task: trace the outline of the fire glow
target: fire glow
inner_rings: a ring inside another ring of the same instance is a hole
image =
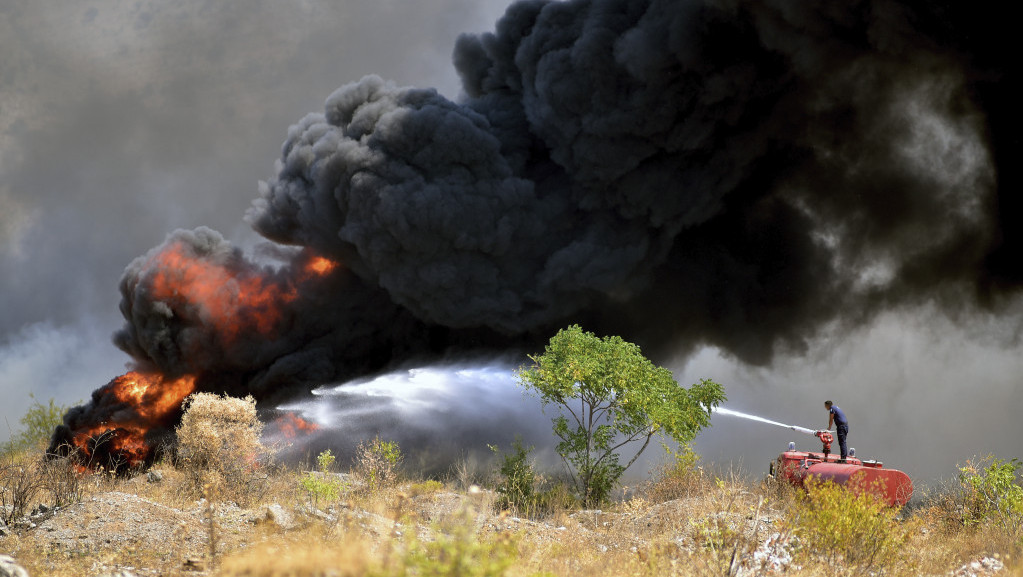
[[[328,276],[340,267],[339,263],[303,252],[291,266],[281,269],[254,266],[233,253],[205,253],[180,241],[169,243],[162,249],[149,255],[142,263],[144,283],[140,285],[169,316],[204,328],[214,335],[210,343],[217,343],[226,350],[244,338],[271,340],[283,331],[295,301],[302,298],[301,292],[307,283]],[[202,387],[203,377],[210,377],[201,366],[184,376],[171,377],[158,371],[133,371],[114,379],[93,393],[89,406],[74,409],[66,416],[63,431],[59,428],[51,443],[50,452],[57,454],[75,453],[82,468],[103,467],[121,471],[150,464],[156,457],[157,447],[168,439],[181,415],[183,400]],[[287,432],[307,434],[316,426],[294,417],[286,423]]]
[[[104,466],[112,463],[96,462],[99,454],[109,455],[114,466],[134,467],[150,461],[154,448],[146,438],[147,432],[155,426],[164,424],[177,414],[185,398],[195,390],[195,379],[192,375],[170,380],[158,374],[132,371],[113,380],[97,392],[104,399],[104,403],[119,404],[111,414],[112,418],[73,432],[71,440],[83,466],[98,464]]]
[[[259,269],[240,267],[235,270],[230,263],[215,262],[195,256],[183,243],[177,242],[170,245],[150,258],[145,267],[149,275],[153,299],[167,303],[171,310],[196,310],[203,325],[211,327],[225,344],[231,344],[241,333],[254,333],[264,336],[271,336],[279,327],[288,303],[295,301],[299,296],[297,285],[315,277],[322,277],[333,271],[339,264],[323,257],[313,257],[292,280],[277,280],[272,276],[259,274]]]
[[[277,419],[273,424],[277,431],[287,439],[292,440],[315,432],[319,430],[320,426],[299,416],[294,413],[289,412],[284,414],[281,418]]]

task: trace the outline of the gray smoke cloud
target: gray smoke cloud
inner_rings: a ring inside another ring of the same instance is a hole
[[[829,419],[822,402],[830,398],[844,410],[850,421],[849,443],[861,458],[872,458],[910,474],[918,488],[918,497],[944,480],[955,480],[960,464],[990,455],[1009,458],[1019,454],[1018,443],[1023,427],[1014,416],[1023,398],[1018,376],[1022,368],[1018,342],[1005,338],[1018,330],[1018,315],[977,315],[951,320],[932,305],[881,314],[875,322],[855,330],[829,332],[798,357],[779,357],[770,368],[743,365],[719,351],[709,349],[669,364],[682,383],[710,375],[730,385],[727,406],[773,420],[814,429],[826,428]],[[714,415],[713,428],[696,438],[695,449],[709,462],[757,477],[767,473],[769,462],[793,440],[801,450],[820,450],[818,439],[775,427],[728,416]]]

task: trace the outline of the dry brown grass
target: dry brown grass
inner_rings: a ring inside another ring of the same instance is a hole
[[[565,509],[540,519],[518,519],[492,510],[496,497],[491,492],[469,495],[452,483],[418,481],[354,494],[334,508],[341,513],[333,522],[310,517],[286,530],[272,525],[235,524],[218,516],[212,554],[201,554],[206,575],[268,577],[362,576],[411,573],[415,556],[409,552],[448,534],[447,548],[437,559],[457,554],[459,542],[494,547],[511,539],[516,546],[504,575],[725,575],[735,571],[735,560],[748,554],[774,530],[789,508],[801,506],[790,489],[748,480],[736,472],[717,476],[706,473],[703,483],[687,489],[683,498],[660,501],[663,492],[640,492],[599,512]],[[885,575],[943,575],[980,557],[998,554],[1007,566],[999,575],[1020,575],[1019,544],[1008,542],[991,528],[950,528],[940,507],[929,504],[904,513],[920,527],[907,546],[912,574],[889,567]],[[147,567],[168,575],[196,575],[182,567],[182,559],[151,548],[131,545],[82,555],[52,550],[30,533],[16,533],[0,540],[0,547],[16,555],[33,575],[94,575],[97,567]],[[162,481],[151,484],[144,475],[130,480],[93,474],[84,479],[91,496],[113,490],[136,494],[154,502],[196,511],[196,501],[181,498],[183,489],[193,481],[182,464],[161,463],[153,470],[162,473]],[[302,472],[282,470],[276,476],[264,502],[280,502],[291,511],[306,503],[297,489]],[[794,551],[795,562],[784,574],[798,576],[852,574]],[[167,551],[186,546],[185,534],[168,538]],[[463,503],[441,514],[437,504],[445,500]],[[186,530],[204,532],[209,528],[199,522]],[[463,516],[466,506],[472,507],[473,517]]]
[[[231,500],[243,505],[260,501],[268,489],[269,476],[266,467],[266,451],[259,438],[263,425],[258,419],[254,400],[251,396],[241,399],[198,392],[188,397],[184,403],[185,411],[177,431],[177,457],[190,482],[186,487],[188,496],[200,496]]]
[[[261,542],[250,548],[227,557],[221,562],[217,575],[227,577],[356,577],[370,575],[380,567],[380,561],[373,553],[372,543],[351,535],[338,539],[328,539],[323,535],[308,533],[279,535]]]
[[[61,499],[110,500],[114,492],[144,498],[150,511],[170,509],[183,520],[158,541],[137,539],[103,545],[101,538],[88,547],[54,547],[45,530],[19,529],[0,539],[0,550],[14,555],[33,575],[88,576],[120,566],[147,570],[138,574],[274,577],[425,575],[687,576],[734,575],[741,560],[749,572],[752,554],[771,534],[788,531],[785,522],[806,505],[791,486],[763,482],[739,471],[713,473],[690,460],[677,460],[656,470],[644,486],[620,492],[621,500],[597,510],[581,510],[567,494],[542,512],[496,510],[498,494],[465,485],[480,472],[456,471],[447,483],[429,479],[401,480],[386,468],[386,453],[377,453],[375,462],[360,461],[362,486],[329,503],[315,503],[301,485],[305,471],[264,466],[252,402],[212,396],[193,398],[180,429],[179,458],[158,461],[149,474],[128,478],[92,473],[69,482],[60,465],[21,454],[0,471],[0,488],[26,483],[38,488],[23,504],[23,511]],[[893,522],[913,531],[904,549],[904,566],[884,566],[882,575],[944,575],[982,557],[996,555],[1006,564],[999,577],[1023,574],[1023,545],[991,524],[966,527],[957,516],[955,495],[946,491],[927,496]],[[793,545],[784,574],[799,577],[864,574]],[[129,535],[137,525],[128,512],[103,512],[106,530]],[[260,505],[279,504],[296,518],[287,526],[266,522]],[[184,565],[187,555],[201,560],[200,572]],[[85,526],[95,518],[68,518],[65,523]]]
[[[699,465],[699,458],[690,447],[685,447],[679,452],[673,454],[673,458],[656,466],[652,473],[651,478],[643,487],[643,491],[649,500],[655,503],[691,497],[706,490],[706,484],[709,480],[703,467]]]

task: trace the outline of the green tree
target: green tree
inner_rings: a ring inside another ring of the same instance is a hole
[[[43,404],[29,392],[32,403],[26,412],[19,420],[21,429],[12,435],[9,441],[0,445],[0,452],[7,453],[38,448],[45,448],[55,428],[62,423],[63,416],[70,407],[56,404],[53,398],[49,399],[48,404]]]
[[[520,384],[540,398],[544,406],[557,405],[560,414],[552,420],[555,434],[561,439],[556,449],[568,465],[585,506],[591,506],[606,500],[621,476],[646,448],[655,434],[670,437],[680,444],[689,443],[701,429],[710,425],[710,410],[725,400],[723,386],[705,378],[688,389],[680,386],[667,369],[656,366],[643,355],[639,347],[616,336],[599,338],[575,325],[558,332],[550,341],[542,355],[529,355],[533,366],[522,366],[517,373]],[[623,467],[618,451],[627,445],[641,444],[634,455]]]

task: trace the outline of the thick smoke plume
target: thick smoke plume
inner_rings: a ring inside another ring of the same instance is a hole
[[[395,303],[427,323],[451,327],[486,327],[515,335],[577,318],[651,342],[718,345],[748,362],[765,363],[779,344],[799,348],[822,323],[838,319],[859,322],[879,306],[933,296],[948,288],[971,288],[991,247],[994,172],[985,140],[984,116],[970,99],[960,62],[908,27],[911,13],[884,2],[796,7],[785,4],[592,1],[514,4],[492,34],[459,38],[454,57],[468,96],[458,105],[430,90],[395,87],[373,76],[343,87],[328,98],[324,114],[311,114],[290,130],[276,178],[266,183],[248,218],[257,231],[276,242],[306,246],[343,261],[365,282],[384,289]]]
[[[825,326],[860,324],[893,307],[929,302],[997,306],[1023,276],[1009,255],[1020,239],[1008,210],[1016,170],[1006,166],[1005,102],[995,97],[995,82],[1016,75],[968,35],[981,28],[957,5],[924,12],[886,0],[849,2],[600,0],[530,1],[512,4],[492,33],[459,37],[452,57],[463,82],[464,97],[455,103],[431,89],[399,87],[372,75],[342,87],[327,99],[324,112],[310,114],[290,129],[275,176],[264,183],[246,219],[271,245],[277,260],[248,258],[212,230],[179,231],[128,267],[120,284],[125,325],[114,340],[144,370],[174,377],[193,375],[198,389],[252,394],[265,401],[413,358],[481,348],[536,347],[569,321],[638,342],[653,356],[712,344],[751,364],[767,364],[778,350],[799,351]],[[104,418],[96,400],[69,413],[58,439]]]

